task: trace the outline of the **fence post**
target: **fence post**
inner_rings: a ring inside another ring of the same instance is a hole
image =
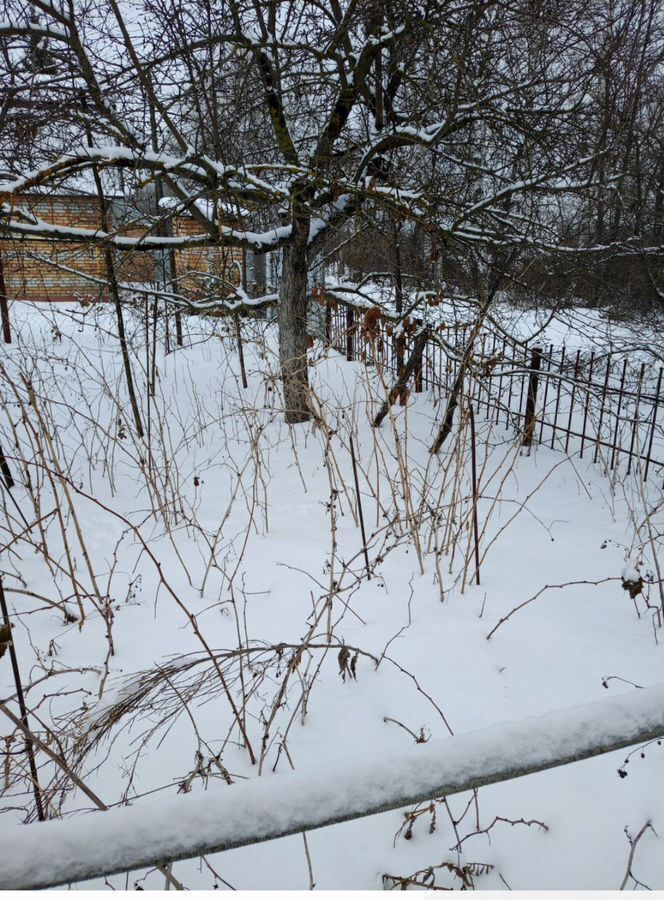
[[[4,275],[2,255],[2,251],[0,247],[0,311],[3,339],[5,343],[12,343],[9,314],[8,299]]]
[[[424,352],[417,357],[414,374],[414,382],[415,392],[418,393],[422,392],[423,388],[423,362]],[[417,319],[416,323],[419,328],[421,328],[423,324],[422,319]]]
[[[628,458],[627,474],[629,475],[631,471],[632,462],[636,437],[639,430],[639,423],[640,404],[642,388],[646,364],[643,362],[640,369],[637,392],[630,446]]]
[[[613,470],[617,455],[618,450],[622,450],[622,444],[618,447],[618,438],[620,422],[620,416],[624,395],[624,390],[627,362],[626,357],[623,362],[622,374],[620,383],[618,404],[616,412],[616,421],[612,444],[612,454],[609,468]]]
[[[654,401],[652,416],[652,421],[646,456],[646,462],[644,474],[644,481],[647,480],[652,457],[652,451],[656,425],[656,421],[662,383],[662,379],[664,368],[660,366]]]
[[[591,394],[592,382],[592,377],[595,355],[594,349],[591,353],[588,374],[586,390],[586,395],[581,439],[580,458],[583,458],[583,454],[586,431]]]
[[[333,345],[333,334],[332,311],[330,300],[326,298],[325,303],[325,344],[327,350]]]
[[[352,307],[347,306],[346,311],[346,361],[353,361],[353,343],[354,321],[354,311]]]
[[[539,373],[541,364],[542,350],[542,346],[535,346],[532,351],[526,408],[523,438],[523,446],[531,447],[536,421],[536,407]]]

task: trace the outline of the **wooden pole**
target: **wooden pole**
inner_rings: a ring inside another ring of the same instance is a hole
[[[422,392],[423,388],[423,358],[426,342],[422,347],[422,352],[416,355],[414,375],[414,384],[415,392],[418,393]],[[421,319],[416,320],[416,324],[421,328],[423,323]]]
[[[354,324],[354,311],[352,307],[348,306],[346,310],[346,361],[353,361],[354,355],[354,344],[353,340]]]
[[[398,373],[397,379],[388,397],[383,403],[373,422],[374,427],[379,427],[389,410],[391,404],[396,402],[405,392],[409,378],[421,363],[422,354],[425,346],[429,338],[430,333],[428,329],[423,329],[416,338],[409,358]]]
[[[16,695],[20,711],[21,723],[28,729],[28,714],[24,696],[15,646],[11,638],[11,626],[2,579],[0,576],[0,608],[7,640],[16,691]],[[46,818],[43,806],[32,740],[26,737],[25,742],[25,749],[29,764],[31,779],[38,819],[43,822]]]
[[[325,300],[325,344],[327,350],[332,346],[332,308],[329,300]]]
[[[243,389],[247,389],[248,385],[242,339],[240,316],[238,312],[234,314],[236,338],[241,375]],[[242,289],[246,296],[248,292],[247,277],[247,258],[246,249],[242,247],[241,266],[241,277]]]
[[[182,310],[176,304],[175,311],[176,339],[177,346],[182,347],[183,343]],[[172,247],[169,251],[171,282],[171,291],[175,293],[175,290],[177,279],[176,258],[174,249]]]
[[[116,313],[119,340],[128,393],[136,431],[140,439],[145,437],[142,420],[136,395],[131,365],[128,341],[126,337],[122,307],[116,274],[113,253],[110,245],[106,244],[103,249],[108,285],[110,289]],[[104,193],[102,181],[97,166],[93,164],[92,171],[99,202],[99,217],[101,229],[107,233],[109,232],[109,221],[107,203]],[[91,130],[89,126],[86,130],[88,147],[93,148],[94,144]],[[82,105],[85,110],[85,101],[83,97]]]
[[[248,383],[243,348],[240,319],[239,313],[234,313],[236,338],[241,375],[243,389],[248,389]]]
[[[539,374],[541,365],[542,351],[542,347],[536,346],[532,351],[526,408],[523,438],[523,445],[527,447],[531,446],[537,419],[536,414],[536,408]]]
[[[4,276],[3,259],[1,249],[0,252],[0,313],[2,324],[3,341],[8,344],[11,343],[11,334],[7,291]]]
[[[476,436],[474,410],[471,403],[468,408],[471,432],[471,459],[472,479],[473,501],[473,519],[474,545],[476,568],[476,584],[480,586],[480,566],[479,543],[478,512],[477,508],[478,504],[477,468],[476,459]]]

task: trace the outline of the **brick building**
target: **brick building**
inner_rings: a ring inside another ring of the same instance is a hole
[[[103,300],[109,297],[104,248],[92,243],[26,239],[0,238],[0,254],[7,298],[13,300],[66,302]],[[244,273],[255,282],[257,265],[237,248],[200,246],[170,251],[113,251],[117,280],[124,285],[139,284],[144,286],[167,283],[174,291],[196,299],[227,293],[231,286],[241,284]],[[98,197],[88,194],[63,193],[47,194],[35,193],[15,199],[16,206],[39,217],[43,221],[61,226],[94,229],[101,228],[101,215]],[[107,198],[107,217],[111,228],[124,236],[137,236],[154,233],[157,217],[142,210],[140,204],[130,203],[121,194]],[[168,220],[169,233],[176,237],[205,233],[203,227],[188,214],[173,214]]]

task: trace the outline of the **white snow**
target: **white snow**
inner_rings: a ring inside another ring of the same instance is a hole
[[[623,582],[632,583],[637,583],[641,577],[637,567],[633,564],[628,563],[622,568],[621,575]]]
[[[425,779],[461,777],[560,750],[562,738],[585,746],[622,723],[655,693],[630,687],[661,683],[664,643],[655,616],[659,602],[655,562],[661,533],[660,480],[656,472],[644,485],[622,467],[608,479],[601,464],[540,445],[521,455],[511,424],[477,411],[481,585],[473,580],[468,429],[456,430],[448,448],[432,461],[428,449],[446,398],[433,391],[415,394],[376,430],[369,423],[386,391],[376,370],[325,352],[318,341],[311,350],[310,378],[331,433],[310,424],[286,428],[281,420],[276,329],[259,319],[241,318],[249,387],[241,388],[233,319],[185,317],[185,347],[165,355],[160,330],[156,394],[151,400],[151,467],[132,427],[112,308],[12,304],[13,345],[1,345],[5,405],[0,412],[0,443],[19,482],[11,495],[31,523],[35,491],[46,514],[54,508],[49,480],[36,477],[34,449],[9,379],[25,400],[21,371],[29,378],[53,439],[55,457],[71,479],[70,494],[102,595],[110,597],[114,654],[108,657],[107,622],[85,595],[86,622],[70,623],[40,596],[78,613],[55,515],[44,524],[55,573],[27,539],[17,539],[3,556],[3,579],[30,707],[51,727],[64,730],[67,760],[85,748],[79,774],[109,807],[128,801],[132,808],[89,814],[90,800],[72,790],[61,805],[65,822],[20,826],[31,797],[20,777],[5,788],[0,828],[0,872],[20,842],[40,839],[48,867],[61,865],[49,842],[91,840],[91,854],[137,853],[161,838],[180,850],[202,823],[223,829],[225,812],[246,837],[293,824],[293,815],[320,815],[399,790],[420,790]],[[499,821],[487,836],[476,828],[472,791],[436,805],[437,827],[431,834],[426,804],[409,841],[400,833],[406,809],[313,830],[307,838],[318,889],[380,888],[382,874],[405,875],[445,860],[491,864],[477,887],[525,889],[602,889],[621,885],[630,848],[623,829],[636,833],[650,819],[660,838],[648,832],[636,849],[635,872],[651,888],[664,886],[663,749],[654,742],[629,758],[627,749],[479,789],[478,816],[481,830],[498,817],[541,821],[548,829]],[[301,836],[294,835],[205,857],[222,877],[239,889],[299,889],[310,883]],[[553,338],[571,339],[633,343],[626,327],[609,326],[599,314],[577,312],[551,324]],[[263,769],[252,766],[212,663],[198,640],[183,607],[190,611],[239,703],[245,682],[247,734]],[[147,412],[143,303],[125,309],[141,410]],[[211,888],[215,877],[197,859],[175,863],[174,874],[190,889]],[[349,444],[353,435],[372,575],[366,580]],[[195,768],[199,749],[206,760],[218,754],[233,781],[194,774],[186,797],[176,793]],[[331,610],[332,642],[323,617],[293,670],[293,653],[326,603],[332,578],[338,583]],[[495,312],[510,330],[527,336],[543,317],[500,306]],[[76,578],[94,595],[67,504],[69,551],[75,555]],[[422,574],[411,529],[403,479],[421,513]],[[638,564],[645,592],[632,601],[620,584],[620,571]],[[338,673],[342,644],[360,650],[355,681]],[[0,517],[4,544],[24,528],[12,503]],[[133,841],[112,837],[116,817],[142,823]],[[164,876],[144,868],[130,875],[148,889],[164,887]],[[546,591],[520,609],[487,641],[496,623],[547,585],[576,584]],[[0,662],[1,697],[15,693],[6,655]],[[598,706],[540,721],[531,717],[604,699]],[[338,280],[339,285],[378,299],[377,288]],[[330,495],[335,488],[336,546],[331,553]],[[17,456],[32,467],[33,493],[26,488]],[[48,783],[56,769],[39,753],[40,776]],[[85,855],[69,847],[67,862],[85,865]],[[653,515],[654,544],[642,526],[646,513]],[[26,406],[28,421],[42,434],[34,408]],[[460,886],[449,872],[440,875],[442,886]],[[461,316],[461,306],[450,298],[447,312]],[[125,887],[121,875],[108,877],[113,888]],[[304,797],[291,796],[300,777]],[[421,728],[429,743],[414,744]]]

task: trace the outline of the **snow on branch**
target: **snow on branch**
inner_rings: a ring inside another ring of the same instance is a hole
[[[506,723],[412,747],[400,753],[365,756],[285,774],[275,774],[198,795],[180,795],[62,821],[0,828],[2,855],[0,889],[44,888],[243,846],[394,809],[575,762],[664,735],[664,683],[653,687],[511,723]]]
[[[50,38],[54,40],[68,40],[69,36],[68,32],[53,26],[45,26],[39,23],[29,22],[21,24],[6,20],[0,20],[0,35],[27,35],[34,37]]]
[[[210,168],[202,166],[185,157],[178,157],[162,153],[155,153],[142,149],[136,150],[120,145],[105,145],[105,146],[81,148],[71,154],[66,154],[47,166],[28,172],[12,181],[0,181],[0,195],[9,195],[21,193],[44,184],[51,184],[56,177],[66,177],[91,167],[129,167],[142,166],[147,169],[177,174],[200,181],[207,181]],[[215,175],[224,174],[217,165]]]
[[[186,299],[186,306],[191,309],[204,312],[217,311],[240,312],[254,312],[259,309],[264,309],[276,305],[280,299],[278,293],[272,293],[254,297],[247,294],[241,287],[237,287],[232,294],[224,297],[215,297],[201,301]]]
[[[2,216],[7,214],[0,204],[0,230],[17,238],[62,241],[70,243],[91,243],[108,244],[120,250],[149,251],[172,248],[177,249],[194,246],[216,244],[214,237],[208,234],[194,235],[168,238],[148,235],[136,238],[110,234],[100,229],[93,229],[71,226],[63,226],[47,222],[34,216],[34,222],[10,220],[2,222]]]
[[[123,251],[153,251],[163,249],[182,249],[195,246],[217,246],[221,244],[245,248],[257,253],[272,251],[291,238],[292,229],[290,225],[278,226],[262,233],[237,229],[230,226],[211,227],[210,231],[202,234],[169,237],[148,235],[132,237],[109,233],[102,230],[73,226],[65,226],[48,222],[36,216],[0,203],[0,231],[17,238],[73,243],[88,243],[107,244]]]
[[[459,225],[483,210],[489,209],[500,201],[526,191],[545,191],[549,193],[566,192],[585,190],[597,187],[597,183],[588,178],[582,181],[572,181],[563,177],[576,171],[580,168],[595,161],[603,154],[599,153],[578,160],[562,169],[562,171],[553,173],[545,172],[534,178],[513,182],[495,192],[490,196],[467,208],[454,224]]]

